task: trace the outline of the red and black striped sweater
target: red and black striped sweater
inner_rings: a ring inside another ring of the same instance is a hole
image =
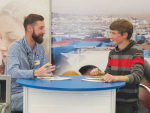
[[[116,98],[117,102],[119,102],[130,103],[139,101],[138,95],[139,91],[139,84],[144,74],[144,57],[143,53],[142,48],[141,48],[137,45],[136,44],[133,40],[130,40],[130,42],[127,47],[126,46],[123,50],[119,50],[117,45],[115,48],[116,49],[111,50],[109,54],[108,63],[106,68],[105,73],[107,73],[111,74],[115,76],[115,75],[120,76],[127,76],[129,77],[129,81],[127,82],[126,86],[125,86],[121,88],[117,89],[117,94]]]

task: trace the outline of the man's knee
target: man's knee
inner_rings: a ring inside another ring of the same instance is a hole
[[[12,95],[11,100],[11,111],[23,111],[23,93],[20,93]]]

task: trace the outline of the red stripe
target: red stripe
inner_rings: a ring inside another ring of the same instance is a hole
[[[135,57],[132,61],[132,65],[136,63],[142,63],[140,64],[144,65],[144,59],[143,59],[140,57]]]
[[[131,68],[133,64],[138,63],[140,63],[144,65],[144,60],[140,57],[135,57],[133,60],[129,59],[109,59],[108,62],[109,67],[110,66],[123,67],[130,67]]]
[[[107,65],[111,66],[111,59],[108,59],[108,64]]]
[[[110,66],[124,67],[132,67],[132,60],[130,59],[109,59],[108,64]]]

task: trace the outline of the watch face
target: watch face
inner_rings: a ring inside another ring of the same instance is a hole
[[[0,103],[5,103],[6,101],[6,80],[0,80]]]

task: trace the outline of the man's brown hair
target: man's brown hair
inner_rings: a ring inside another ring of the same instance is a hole
[[[126,31],[128,34],[127,40],[130,40],[131,37],[133,32],[133,27],[132,23],[124,19],[119,19],[121,20],[117,20],[111,23],[110,27],[109,25],[110,30],[117,30],[122,36]]]
[[[35,21],[43,21],[44,19],[44,17],[40,15],[36,14],[29,14],[28,16],[24,18],[24,23],[23,24],[26,32],[27,30],[27,25],[33,25],[37,22]]]

